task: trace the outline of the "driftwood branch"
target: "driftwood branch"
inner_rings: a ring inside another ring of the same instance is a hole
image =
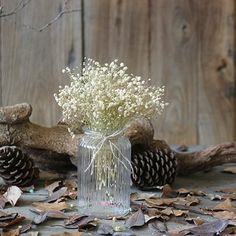
[[[81,133],[76,134],[73,139],[67,130],[67,126],[60,124],[54,127],[48,128],[33,123],[29,120],[32,110],[31,105],[23,103],[12,106],[0,108],[0,146],[9,145],[18,145],[25,149],[32,157],[40,168],[46,170],[52,170],[56,173],[57,169],[64,170],[72,170],[73,166],[69,160],[70,159],[75,162],[78,151],[78,144],[83,134]],[[207,170],[215,166],[227,163],[236,163],[236,142],[224,143],[210,147],[204,150],[192,153],[186,152],[176,152],[176,156],[178,163],[178,174],[183,175],[191,174],[198,171]],[[136,147],[140,147],[150,149],[156,148],[161,149],[170,148],[166,142],[161,140],[153,140],[154,131],[150,122],[144,118],[140,118],[130,123],[125,132],[125,134],[130,140],[133,148]]]
[[[14,106],[4,107],[0,107],[0,146],[13,144],[15,145],[38,149],[42,149],[51,151],[72,156],[76,156],[78,152],[78,145],[79,141],[83,135],[82,133],[77,134],[72,138],[67,129],[67,125],[58,125],[54,127],[49,128],[38,125],[30,122],[29,119],[32,110],[30,104],[18,104]],[[154,132],[151,122],[144,118],[140,118],[135,120],[129,124],[125,132],[125,136],[129,138],[132,144],[136,144],[140,143],[147,146],[152,142]]]
[[[190,153],[176,153],[176,155],[178,162],[178,174],[181,175],[186,175],[194,173],[200,171],[207,170],[213,167],[228,163],[236,163],[236,142],[226,142],[228,143],[223,143],[213,146],[201,151]]]

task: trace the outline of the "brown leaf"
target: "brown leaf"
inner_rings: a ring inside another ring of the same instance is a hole
[[[83,229],[96,227],[97,224],[95,220],[95,217],[91,216],[84,216],[74,215],[74,216],[67,218],[69,219],[65,221],[65,228],[72,229],[79,229],[79,230]]]
[[[217,234],[217,235],[223,231],[228,225],[228,221],[226,220],[218,220],[211,222],[202,224],[202,225],[197,226],[190,228],[189,228],[186,230],[196,235],[201,236],[205,236]]]
[[[111,226],[107,224],[101,224],[98,229],[97,232],[97,234],[104,235],[112,235],[114,231],[112,226]]]
[[[64,213],[60,211],[55,211],[55,210],[53,211],[48,211],[42,212],[34,218],[33,222],[36,224],[39,224],[44,222],[47,218],[66,219],[69,217]]]
[[[50,235],[52,236],[82,236],[82,233],[80,232],[64,232],[63,233],[55,234]]]
[[[165,221],[163,222],[156,219],[155,220],[151,220],[148,224],[149,229],[154,232],[157,233],[164,233],[164,235],[167,231],[167,227]]]
[[[77,184],[75,180],[65,180],[64,182],[63,180],[63,184],[66,188],[67,187],[68,190],[71,191],[75,191],[77,188]]]
[[[220,192],[229,193],[236,194],[236,188],[228,188],[220,190]]]
[[[141,193],[133,192],[135,193],[131,193],[130,196],[131,201],[142,201],[149,198],[155,197],[157,195],[154,193],[149,193],[143,192],[145,193]]]
[[[125,226],[129,228],[137,226],[143,226],[145,223],[145,218],[143,213],[141,209],[139,209],[139,210],[130,216],[125,223]]]
[[[12,206],[15,206],[22,193],[21,189],[16,186],[11,186],[11,188],[10,186],[4,194],[3,196],[7,201],[5,202],[9,202]]]
[[[150,216],[145,214],[144,216],[145,220],[145,223],[147,223],[152,220],[161,218],[162,215],[161,214],[153,216]]]
[[[201,225],[206,222],[202,219],[198,217],[196,218],[191,218],[189,217],[184,219],[189,223],[197,225]]]
[[[236,214],[235,212],[225,211],[222,211],[218,212],[212,212],[212,216],[219,219],[224,220],[235,220],[236,218]]]
[[[20,234],[20,230],[18,227],[17,229],[9,230],[11,231],[4,232],[0,235],[4,236],[19,236]]]
[[[232,204],[231,199],[227,198],[226,200],[216,205],[213,209],[216,210],[229,210],[233,207]]]
[[[35,208],[37,212],[43,212],[51,210],[56,210],[58,211],[68,209],[71,207],[65,202],[63,200],[62,202],[58,202],[50,203],[45,202],[41,203],[42,202],[35,202],[31,204],[35,207]]]
[[[17,213],[12,213],[5,216],[2,216],[0,219],[0,228],[3,228],[11,226],[17,224],[17,223],[22,221],[26,218],[24,216],[20,215]]]
[[[54,182],[51,184],[45,187],[45,188],[48,192],[49,196],[51,196],[55,190],[58,190],[61,186],[62,188],[62,182],[61,181],[58,181]]]
[[[231,166],[233,167],[228,167],[223,170],[222,172],[226,173],[235,174],[236,174],[236,166]]]
[[[230,198],[232,200],[236,200],[236,193],[231,193],[223,195],[224,200],[225,199]]]
[[[151,199],[145,199],[145,201],[149,206],[154,207],[165,205],[169,206],[173,204],[173,203],[177,201],[177,198],[153,198]]]
[[[51,196],[48,197],[45,201],[49,203],[52,202],[56,201],[57,200],[63,196],[64,196],[64,195],[67,191],[67,187],[63,187],[58,190],[52,193]]]
[[[173,198],[177,197],[178,194],[177,193],[175,190],[173,190],[169,184],[167,184],[163,186],[163,192],[161,197],[164,198]]]

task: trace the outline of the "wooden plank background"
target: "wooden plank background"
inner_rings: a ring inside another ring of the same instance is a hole
[[[166,85],[166,95],[169,105],[163,115],[153,120],[157,138],[166,139],[169,143],[184,144],[202,144],[207,145],[236,139],[236,97],[235,56],[235,0],[99,0],[69,0],[68,9],[78,9],[77,12],[63,15],[53,24],[41,32],[31,28],[38,28],[50,22],[61,10],[65,0],[31,0],[27,6],[12,16],[1,18],[0,31],[1,35],[0,64],[0,105],[8,105],[25,101],[32,104],[34,111],[32,121],[50,126],[55,124],[60,117],[60,112],[53,98],[53,93],[57,91],[59,84],[67,84],[61,73],[61,69],[67,66],[73,67],[80,64],[84,56],[104,62],[117,58],[127,64],[130,72],[141,75],[146,78],[152,78],[152,85]],[[13,8],[20,0],[2,0],[1,4],[6,12]]]

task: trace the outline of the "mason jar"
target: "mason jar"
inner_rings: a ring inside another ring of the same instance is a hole
[[[79,214],[93,215],[97,217],[107,217],[111,216],[124,215],[128,213],[130,209],[130,187],[131,179],[130,181],[131,171],[131,145],[129,139],[123,136],[121,130],[107,135],[89,130],[85,130],[84,135],[79,145],[78,166],[78,210]]]

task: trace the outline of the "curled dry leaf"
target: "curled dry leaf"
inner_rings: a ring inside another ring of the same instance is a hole
[[[74,216],[67,218],[69,219],[65,221],[65,228],[72,229],[78,229],[80,230],[93,228],[97,226],[97,222],[93,216],[84,216],[74,215]]]
[[[112,235],[114,232],[113,227],[107,224],[101,224],[98,229],[97,232],[97,234],[102,235]]]
[[[13,206],[15,206],[18,200],[22,194],[22,193],[21,189],[16,186],[12,186],[8,188],[6,192],[5,192],[3,196],[6,200],[6,202],[8,202]]]
[[[145,193],[147,192],[140,193],[134,192],[130,194],[130,197],[131,201],[142,201],[149,198],[156,197],[156,194],[154,193]]]
[[[233,208],[232,204],[231,199],[227,198],[226,200],[216,205],[213,209],[216,210],[229,210]]]
[[[212,201],[217,200],[221,200],[222,198],[222,196],[221,195],[213,194],[206,194],[207,197]]]
[[[70,207],[66,202],[63,201],[61,202],[48,203],[46,202],[40,203],[42,202],[35,202],[31,204],[35,207],[36,212],[43,212],[51,210],[55,210],[59,211],[67,209],[71,208]]]
[[[225,168],[222,172],[226,173],[235,174],[236,174],[236,166],[233,166]]]
[[[219,235],[228,225],[228,221],[226,220],[218,220],[211,222],[202,224],[202,225],[197,226],[190,228],[187,229],[187,230],[195,235],[202,236],[211,235],[213,236],[215,234]]]
[[[205,223],[205,221],[199,217],[193,218],[189,217],[184,219],[189,223],[196,225],[203,225],[201,224]]]
[[[217,212],[212,212],[212,213],[211,215],[216,218],[223,220],[236,220],[236,214],[235,212],[227,211],[221,211]]]
[[[36,224],[40,224],[44,222],[47,218],[62,219],[66,219],[69,217],[66,214],[60,211],[57,211],[53,210],[55,211],[51,210],[53,211],[48,211],[42,212],[34,218],[33,222]]]
[[[5,228],[16,224],[24,220],[25,218],[24,216],[20,215],[17,213],[12,213],[10,214],[6,214],[5,216],[1,216],[0,219],[0,228]]]
[[[54,182],[51,184],[45,187],[45,188],[48,192],[48,193],[50,197],[53,193],[53,192],[61,188],[62,186],[62,181],[57,181],[55,182]]]
[[[58,190],[52,193],[51,196],[48,197],[45,201],[49,203],[52,202],[56,201],[62,197],[64,196],[64,195],[67,191],[67,187],[63,187]]]
[[[55,234],[50,235],[52,236],[82,236],[82,233],[80,232],[64,232],[63,233]]]
[[[219,189],[220,192],[232,194],[236,194],[236,188],[228,188],[220,190]]]
[[[160,233],[164,234],[168,231],[167,226],[165,221],[163,221],[163,222],[156,219],[152,220],[148,223],[148,225],[149,229],[154,232],[156,233]]]
[[[145,218],[143,213],[141,209],[139,209],[139,210],[130,216],[125,223],[125,226],[129,228],[139,226],[143,226],[145,223]]]

